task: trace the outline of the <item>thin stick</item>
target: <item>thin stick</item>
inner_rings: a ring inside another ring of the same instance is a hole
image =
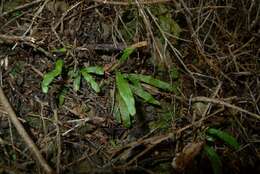
[[[170,47],[174,53],[178,60],[186,71],[189,73],[192,78],[193,78],[194,82],[197,81],[193,74],[193,72],[191,72],[185,64],[182,59],[183,56],[181,54],[171,43],[166,36],[165,33],[158,23],[156,19],[149,9],[147,9],[148,12],[152,18],[159,30],[165,40],[165,41]]]
[[[138,5],[138,3],[141,4],[152,4],[165,3],[173,1],[171,0],[141,0],[137,3],[134,1],[124,0],[126,1],[121,1],[105,0],[94,0],[92,1],[105,4],[116,5]]]
[[[79,1],[81,2],[78,2],[70,7],[70,8],[63,13],[60,19],[57,24],[54,24],[56,25],[52,27],[52,30],[56,30],[58,26],[62,23],[64,19],[70,11],[71,11],[82,3],[84,1]],[[86,9],[88,9],[91,8],[90,9],[94,7],[95,7],[97,6],[92,6],[88,8]]]
[[[27,29],[24,33],[23,36],[26,36],[27,34],[31,29],[33,25],[36,20],[36,18],[38,18],[40,14],[43,10],[45,6],[50,0],[45,0],[45,3],[44,1],[43,6],[42,4],[36,12],[35,15],[34,15],[31,23]]]
[[[1,86],[0,89],[0,101],[4,107],[8,114],[8,116],[11,121],[17,130],[17,131],[23,139],[26,144],[33,154],[35,158],[39,163],[42,167],[46,173],[50,174],[54,172],[53,171],[41,154],[39,150],[26,131],[23,126],[18,119],[8,100],[5,95],[3,90]]]
[[[0,34],[0,39],[7,43],[22,42],[20,41],[26,42],[30,42],[35,43],[36,39],[32,37],[27,36],[25,37],[21,36],[11,35]]]
[[[31,2],[18,6],[15,8],[5,12],[2,14],[0,16],[1,17],[5,16],[16,11],[21,10],[25,8],[28,8],[39,3],[43,1],[44,0],[38,0]]]
[[[202,119],[201,117],[199,124],[199,128],[202,124],[202,123],[206,116],[208,112],[210,107],[211,107],[212,104],[210,103],[208,103],[202,115]],[[215,98],[217,95],[221,87],[222,83],[219,83],[215,90],[214,91],[214,92],[211,96],[211,98]]]
[[[57,132],[56,135],[57,149],[58,147],[57,153],[56,168],[56,173],[59,174],[60,172],[61,156],[62,151],[61,146],[61,138],[59,124],[58,125],[59,121],[58,115],[57,110],[57,109],[56,108],[53,110],[54,114],[54,118]]]
[[[237,106],[231,104],[217,99],[205,97],[195,97],[190,100],[193,102],[208,102],[216,104],[218,104],[234,109],[249,115],[259,120],[260,120],[260,115],[253,113]]]
[[[52,59],[54,59],[54,58],[51,53],[50,53],[41,47],[36,43],[36,39],[32,37],[26,36],[20,36],[10,35],[6,35],[0,34],[0,40],[8,44],[19,43],[21,42],[32,47],[46,55],[48,57]]]
[[[200,54],[206,63],[216,72],[220,72],[220,69],[212,64],[212,62],[208,60],[207,55],[206,57],[204,49],[200,41],[199,37],[196,33],[192,24],[192,19],[191,21],[192,14],[187,6],[183,0],[180,0],[180,2],[184,8],[185,10],[185,12],[183,13],[186,19],[187,24],[189,29],[192,34],[191,33],[191,37],[194,42],[199,54]]]

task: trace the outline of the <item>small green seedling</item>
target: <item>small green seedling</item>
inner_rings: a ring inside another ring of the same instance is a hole
[[[59,106],[62,106],[64,104],[66,93],[67,95],[68,90],[65,86],[60,92],[58,95],[58,100]]]
[[[123,121],[123,123],[126,127],[130,127],[132,118],[135,114],[136,113],[135,104],[135,100],[134,96],[138,96],[139,97],[145,102],[155,105],[160,105],[160,102],[156,100],[153,96],[142,87],[142,83],[145,83],[160,89],[172,92],[173,91],[174,91],[170,84],[154,78],[150,76],[138,74],[122,74],[118,71],[116,74],[116,84],[118,93],[116,96],[116,107],[115,107],[117,112],[114,112],[115,119],[119,122]]]
[[[104,71],[103,67],[97,66],[91,66],[89,67],[83,68],[82,71],[86,71],[85,72],[94,74],[99,75],[104,75]]]
[[[52,50],[53,53],[66,53],[67,52],[67,48],[65,47],[61,47],[63,48],[60,48]]]
[[[100,92],[100,88],[96,81],[94,79],[92,74],[101,75],[105,74],[104,73],[104,71],[102,67],[96,66],[89,66],[91,67],[86,67],[79,70],[74,71],[72,70],[68,72],[68,75],[70,79],[73,79],[73,89],[76,91],[78,91],[80,87],[81,78],[81,74],[83,77],[90,85],[95,92]],[[60,59],[58,59],[55,64],[55,68],[51,71],[45,74],[43,78],[43,80],[41,84],[42,90],[44,93],[48,93],[49,86],[57,76],[59,76],[62,72],[64,62]],[[64,99],[65,94],[61,92],[62,95],[59,96],[59,104],[62,104]]]
[[[135,107],[135,102],[133,94],[128,83],[121,73],[119,72],[117,72],[116,75],[116,82],[118,91],[123,100],[127,107],[129,114],[133,116],[136,112]]]
[[[48,93],[49,86],[55,78],[61,74],[62,72],[62,70],[64,62],[62,59],[58,59],[55,64],[55,68],[51,71],[45,74],[43,78],[43,80],[41,84],[42,90],[44,93]]]
[[[125,75],[129,80],[134,81],[142,82],[158,88],[162,89],[166,91],[172,92],[176,92],[175,91],[174,87],[170,84],[166,82],[153,78],[152,76],[139,74],[125,74]]]
[[[72,79],[73,81],[73,90],[76,92],[80,89],[81,75],[79,70],[70,70],[68,73],[69,79]]]
[[[233,136],[226,132],[219,130],[220,129],[209,128],[208,130],[207,128],[207,133],[212,136],[215,137],[219,138],[221,140],[232,148],[236,150],[238,150],[240,147],[239,143],[237,141]]]
[[[214,174],[221,174],[222,172],[222,164],[221,160],[219,156],[214,149],[214,148],[211,147],[207,145],[205,145],[203,149],[203,151],[207,156],[211,164],[213,171]]]
[[[104,74],[104,69],[101,67],[97,66],[93,66],[91,67],[87,67],[80,70],[82,71],[80,71],[83,77],[90,85],[94,91],[98,93],[100,92],[100,88],[97,82],[96,82],[91,74],[102,75]]]
[[[180,75],[178,69],[174,67],[174,68],[171,69],[170,74],[171,78],[174,80],[178,80]]]
[[[143,99],[144,101],[145,102],[156,105],[160,105],[160,102],[155,99],[150,93],[146,91],[142,88],[141,83],[140,83],[136,85],[131,85],[130,83],[130,87],[131,89],[134,93],[134,94]]]
[[[128,108],[130,106],[127,106],[127,105],[122,97],[118,92],[116,96],[117,100],[117,105],[118,105],[117,107],[119,108],[116,119],[119,123],[120,122],[122,121],[123,125],[128,128],[131,127],[131,117],[134,116],[130,114]],[[129,102],[127,103],[129,104]]]
[[[120,61],[121,63],[125,62],[134,51],[136,49],[133,47],[129,47],[125,48],[121,57],[120,56]]]
[[[206,132],[208,137],[213,137],[209,139],[211,140],[210,141],[216,140],[216,138],[220,139],[221,140],[226,144],[233,148],[233,149],[238,150],[240,147],[239,143],[237,141],[233,136],[226,132],[222,131],[218,129],[213,128],[209,128]],[[214,148],[207,145],[205,145],[204,148],[204,152],[208,157],[211,163],[211,164],[214,174],[221,174],[222,172],[222,163],[220,158],[216,151],[215,152]]]
[[[136,113],[135,100],[134,96],[138,96],[139,97],[145,102],[156,105],[160,105],[159,101],[156,100],[149,92],[145,91],[142,85],[142,83],[144,83],[163,90],[172,92],[176,91],[174,87],[168,83],[154,78],[148,75],[134,74],[123,74],[117,70],[116,75],[116,84],[117,88],[116,101],[114,111],[114,116],[117,122],[121,123],[122,122],[124,126],[129,127],[131,126],[131,122],[132,118],[135,114]],[[123,64],[129,57],[134,51],[137,47],[141,46],[146,44],[146,42],[141,42],[143,43],[139,43],[139,45],[135,44],[131,46],[124,49],[123,53],[121,56],[117,65]]]
[[[81,77],[82,75],[84,80],[85,79],[90,85],[93,90],[98,93],[99,91],[100,93],[100,88],[98,84],[94,79],[93,75],[92,74],[100,75],[104,75],[104,71],[103,67],[97,66],[92,66],[88,67],[85,67],[80,70],[70,70],[68,73],[69,78],[73,80],[73,89],[74,91],[78,91],[80,89]]]

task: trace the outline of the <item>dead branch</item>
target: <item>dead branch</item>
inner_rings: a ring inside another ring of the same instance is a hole
[[[32,2],[31,2],[18,6],[15,8],[5,12],[2,14],[0,16],[1,17],[5,16],[16,11],[31,7],[32,6],[37,4],[43,1],[44,0],[37,0]]]
[[[28,134],[19,120],[8,100],[5,95],[3,90],[1,86],[0,88],[0,101],[4,107],[8,114],[8,116],[11,121],[26,144],[33,154],[35,158],[39,163],[42,167],[46,173],[50,174],[54,172],[53,171],[51,167],[49,166],[47,162],[43,157],[40,152],[38,148],[32,140]]]
[[[21,36],[9,35],[0,34],[0,40],[3,40],[5,42],[11,44],[9,43],[22,42],[30,42],[34,43],[36,40],[35,38],[27,36],[25,37]]]
[[[50,53],[41,47],[37,44],[36,43],[36,39],[32,37],[26,36],[20,36],[10,35],[6,35],[0,34],[0,41],[3,41],[4,43],[11,44],[15,44],[20,42],[30,46],[41,52],[47,56],[48,57],[54,59],[54,58],[51,53]]]
[[[121,1],[105,0],[94,0],[92,1],[105,4],[116,5],[139,5],[134,1],[127,1],[129,0]],[[142,4],[153,4],[164,3],[171,2],[171,0],[141,0],[137,3]]]
[[[231,104],[217,99],[205,97],[195,97],[190,100],[193,102],[206,102],[222,105],[236,110],[242,112],[251,116],[258,120],[260,120],[260,115],[258,115],[249,111],[246,110],[242,108]]]

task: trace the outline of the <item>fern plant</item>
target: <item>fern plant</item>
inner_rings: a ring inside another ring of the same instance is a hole
[[[95,81],[95,79],[93,75],[103,75],[104,73],[103,67],[95,66],[91,66],[89,67],[85,67],[80,70],[73,71],[69,71],[68,74],[68,75],[73,81],[73,88],[76,92],[80,88],[81,76],[83,76],[83,77],[95,92],[99,93],[100,92],[100,88],[99,84]],[[41,84],[42,90],[44,93],[48,93],[49,87],[54,80],[56,78],[61,75],[63,68],[64,61],[62,59],[58,59],[55,64],[55,65],[54,69],[47,73],[43,76],[43,79]]]
[[[213,128],[209,128],[206,132],[207,140],[212,142],[214,143],[216,139],[218,139],[222,141],[230,147],[235,150],[238,150],[240,147],[239,143],[237,141],[233,136],[226,132],[222,131],[218,129]],[[205,145],[203,151],[203,153],[207,155],[207,156],[210,161],[213,171],[214,174],[221,174],[222,172],[222,162],[220,157],[215,150],[212,145]]]
[[[155,105],[159,106],[160,102],[154,98],[152,94],[144,88],[144,84],[160,89],[170,92],[175,92],[178,90],[174,86],[166,82],[156,79],[151,76],[147,75],[137,74],[129,73],[131,74],[123,73],[117,70],[116,73],[116,88],[117,86],[115,105],[113,114],[115,118],[118,123],[123,123],[124,126],[128,128],[131,127],[132,121],[136,112],[135,97],[139,97],[145,102]],[[134,52],[135,48],[133,45],[124,49],[123,53],[120,58],[117,65],[122,64],[127,61],[131,54]]]
[[[121,115],[121,120],[119,119],[118,114],[119,113],[115,113],[116,117],[116,120],[120,122],[122,121],[123,123],[126,127],[130,127],[131,125],[131,116],[134,116],[136,111],[135,110],[135,100],[134,96],[141,98],[143,101],[154,105],[160,105],[160,102],[154,98],[152,94],[147,91],[143,88],[143,84],[146,84],[166,91],[173,92],[176,90],[173,86],[166,82],[156,79],[151,76],[139,74],[122,74],[118,71],[116,74],[116,82],[117,90],[119,95],[116,95],[116,102],[118,102],[119,103],[115,106],[118,107]]]

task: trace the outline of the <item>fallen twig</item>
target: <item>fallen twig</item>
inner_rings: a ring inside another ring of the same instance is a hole
[[[211,107],[212,103],[209,102],[206,106],[205,110],[203,111],[202,118],[201,117],[199,124],[199,128],[201,126],[203,121],[205,118],[208,112],[210,107]],[[221,87],[222,83],[219,83],[218,85],[211,96],[211,98],[213,98],[214,99],[217,95]]]
[[[45,0],[45,1],[38,9],[34,15],[32,19],[32,21],[28,28],[27,29],[24,33],[23,36],[26,36],[29,31],[30,31],[33,26],[34,22],[35,24],[36,18],[38,18],[40,14],[43,10],[45,6],[50,0]]]
[[[31,2],[18,6],[15,8],[5,12],[0,15],[0,17],[6,16],[7,15],[16,11],[21,10],[25,8],[28,8],[39,3],[43,1],[44,0],[38,0]]]
[[[50,53],[41,47],[37,44],[36,43],[36,39],[32,37],[26,36],[20,36],[10,35],[6,35],[0,34],[0,40],[1,40],[6,43],[9,44],[14,44],[18,42],[21,42],[32,47],[46,55],[48,57],[54,59],[54,58],[51,53]]]
[[[21,36],[9,35],[0,34],[0,40],[2,40],[7,43],[22,42],[30,42],[35,43],[36,39],[32,37],[27,36],[25,37]]]
[[[136,5],[138,4],[134,1],[127,1],[129,0],[122,1],[106,0],[92,0],[99,3],[107,4],[116,5]],[[162,3],[171,2],[171,0],[140,0],[139,3],[142,4],[155,4]]]
[[[219,67],[215,66],[212,62],[213,61],[208,60],[207,54],[206,56],[202,43],[201,45],[201,42],[198,36],[198,35],[195,30],[192,23],[192,14],[187,6],[183,0],[180,0],[181,5],[184,7],[185,11],[184,13],[183,11],[184,16],[185,16],[188,27],[191,33],[191,37],[193,41],[194,42],[199,55],[203,58],[203,62],[204,61],[216,72],[220,72],[220,71]],[[176,8],[179,10],[180,8],[181,7]]]
[[[146,148],[141,152],[134,156],[132,159],[122,166],[118,166],[114,168],[117,169],[122,167],[125,168],[130,165],[134,162],[139,158],[146,154],[149,151],[162,142],[166,140],[170,139],[174,137],[174,134],[172,133],[167,133],[169,134],[156,136],[144,139],[142,138],[136,141],[125,146],[114,154],[114,155],[118,156],[114,159],[113,158],[113,163],[117,162],[118,161],[125,161],[125,159],[129,157],[127,154],[131,154],[130,152],[137,147],[141,145],[145,146]],[[116,155],[119,151],[120,153],[121,154]]]
[[[207,102],[211,103],[218,104],[234,109],[249,115],[259,120],[260,120],[260,115],[258,115],[254,113],[251,112],[239,107],[223,101],[217,99],[205,97],[195,97],[190,100],[193,102]]]
[[[35,157],[35,158],[39,163],[41,165],[45,172],[49,174],[54,172],[53,171],[52,168],[51,168],[41,154],[38,148],[32,140],[26,131],[23,126],[18,119],[18,118],[8,100],[5,95],[3,90],[1,86],[0,89],[0,101],[4,107],[8,114],[8,116],[11,121],[17,130],[17,131],[23,139],[26,144],[31,151]]]
[[[60,172],[61,156],[62,151],[61,146],[61,138],[59,125],[58,122],[59,124],[58,112],[57,114],[57,109],[56,108],[53,110],[54,114],[54,118],[57,132],[56,135],[57,151],[56,169],[56,173],[59,174]]]

